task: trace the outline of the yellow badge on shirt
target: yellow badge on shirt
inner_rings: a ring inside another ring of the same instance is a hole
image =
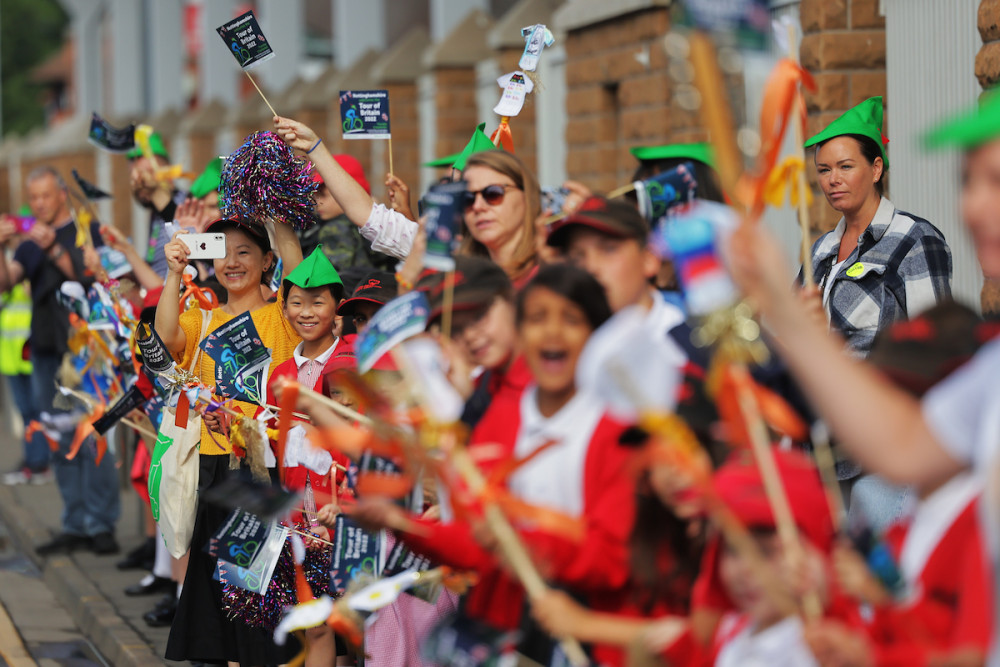
[[[864,266],[861,262],[857,262],[849,267],[845,272],[848,277],[855,278],[860,276],[864,271]]]

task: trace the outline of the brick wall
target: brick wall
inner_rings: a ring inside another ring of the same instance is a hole
[[[570,178],[580,181],[600,192],[605,192],[628,181],[638,164],[629,152],[629,146],[705,140],[694,115],[671,106],[672,91],[662,39],[669,29],[669,9],[651,8],[567,32],[565,41],[567,56],[566,76],[567,90],[567,172]]]
[[[476,90],[476,73],[474,67],[441,67],[434,70],[435,84],[436,130],[435,157],[442,156],[461,151],[465,146],[478,122],[475,94]]]
[[[975,73],[981,86],[987,88],[995,86],[1000,80],[1000,0],[981,0],[978,13],[978,29],[983,43],[975,59]],[[1000,281],[986,279],[981,294],[981,305],[984,315],[1000,316]]]
[[[815,77],[818,91],[814,94],[806,93],[806,102],[809,115],[807,137],[818,132],[849,108],[872,96],[886,95],[885,61],[886,57],[884,19],[879,13],[879,0],[801,0],[800,17],[804,35],[800,51],[801,62]],[[831,230],[839,218],[818,190],[810,213],[815,234]],[[810,180],[815,184],[815,170],[809,168]],[[806,162],[811,165],[811,154]]]

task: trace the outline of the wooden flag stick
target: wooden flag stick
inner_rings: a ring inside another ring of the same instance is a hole
[[[486,503],[483,509],[485,522],[495,537],[505,559],[527,592],[529,599],[536,600],[543,596],[549,589],[530,556],[526,548],[500,507],[495,503]],[[451,450],[451,457],[457,471],[465,480],[472,492],[479,494],[486,490],[486,480],[465,448],[453,443]],[[580,644],[575,638],[558,638],[562,648],[573,667],[582,667],[590,663]]]
[[[812,440],[814,457],[822,480],[826,489],[835,531],[840,534],[845,524],[846,511],[835,469],[835,462],[829,440],[829,433],[825,424],[818,421],[812,428]]]
[[[806,201],[806,195],[808,187],[805,172],[805,154],[802,122],[799,117],[801,93],[801,85],[797,83],[792,122],[794,129],[795,144],[797,155],[802,159],[803,169],[798,171],[795,186],[798,192],[798,215],[801,232],[801,257],[804,283],[805,287],[813,287],[815,282],[811,257],[811,223],[809,211]],[[793,24],[788,24],[788,57],[795,63],[799,62],[796,30]]]
[[[718,64],[715,48],[709,36],[701,31],[695,31],[690,38],[690,60],[694,70],[694,81],[701,96],[701,111],[715,155],[718,173],[724,190],[730,197],[732,201],[739,201],[734,196],[739,178],[743,171],[743,160],[735,139],[732,113],[723,88],[724,80]]]
[[[442,316],[442,332],[445,338],[449,338],[451,333],[455,282],[455,272],[453,270],[446,272],[444,279],[443,309]]]
[[[308,396],[335,412],[342,417],[369,426],[373,424],[372,419],[340,404],[321,393],[300,385],[299,390],[300,394]]]
[[[248,70],[244,69],[244,72],[262,98],[265,102],[272,113],[273,116],[278,116],[278,115],[271,104],[266,97]]]
[[[392,146],[392,141],[390,135],[387,140],[388,142],[387,148],[388,150],[389,172],[390,175],[394,175],[393,159]]]
[[[634,182],[621,186],[609,192],[606,196],[607,199],[613,199],[628,193],[636,189]]]
[[[734,364],[732,370],[735,379],[740,410],[747,427],[751,446],[761,477],[765,492],[776,524],[778,535],[787,556],[794,562],[802,562],[805,555],[791,508],[770,446],[765,424],[749,386],[751,380],[746,367],[740,364]],[[807,619],[814,620],[822,617],[822,606],[816,593],[812,591],[803,596],[803,610]]]

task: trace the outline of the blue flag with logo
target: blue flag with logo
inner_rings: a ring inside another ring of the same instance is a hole
[[[355,341],[355,349],[359,372],[364,373],[371,369],[378,360],[400,342],[420,333],[426,329],[430,311],[427,299],[423,292],[413,291],[386,303],[373,317],[366,328]]]
[[[201,343],[201,347],[216,363],[216,394],[223,396],[260,405],[266,404],[266,386],[272,351],[264,345],[260,338],[249,312],[246,312],[236,317],[209,334]]]

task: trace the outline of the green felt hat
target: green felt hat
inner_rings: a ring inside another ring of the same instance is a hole
[[[836,137],[851,134],[861,135],[872,139],[880,148],[885,168],[889,168],[889,163],[885,147],[886,141],[882,133],[883,117],[883,99],[880,95],[868,99],[847,111],[823,130],[806,141],[804,146],[809,147]]]
[[[984,94],[974,106],[958,116],[938,125],[925,135],[925,144],[930,148],[954,146],[964,150],[975,148],[1000,136],[1000,91],[991,91]]]
[[[455,153],[427,162],[423,163],[423,166],[437,168],[450,168],[462,154],[460,153]]]
[[[493,144],[491,138],[484,133],[485,123],[481,123],[477,127],[465,148],[458,156],[452,166],[460,171],[464,169],[468,159],[472,154],[483,151],[494,150],[502,150]]]
[[[166,149],[161,136],[155,132],[149,136],[149,144],[152,154],[163,158],[169,161],[169,154]],[[137,145],[133,149],[129,150],[126,154],[127,159],[134,160],[143,157],[142,149]]]
[[[283,279],[304,289],[307,289],[335,284],[343,286],[343,283],[338,273],[330,261],[322,251],[322,245],[316,247],[310,255],[303,259],[301,263]]]
[[[637,146],[630,148],[630,153],[637,159],[641,161],[652,161],[677,158],[697,160],[715,169],[714,153],[709,143],[705,142],[698,143],[674,144],[659,146]]]
[[[217,190],[221,183],[221,173],[223,165],[223,159],[220,157],[215,157],[206,166],[204,170],[192,184],[189,195],[193,198],[197,199],[201,199],[211,192]]]

